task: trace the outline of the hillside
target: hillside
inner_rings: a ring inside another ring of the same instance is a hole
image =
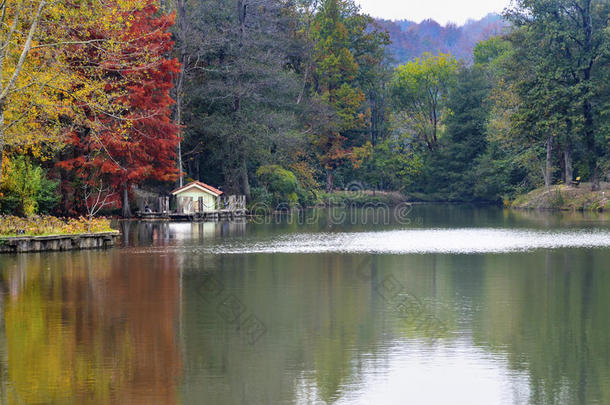
[[[389,48],[394,61],[398,64],[410,61],[426,52],[437,53],[449,53],[467,62],[471,62],[474,46],[480,41],[502,33],[507,25],[499,14],[490,14],[481,20],[468,22],[461,27],[454,24],[449,24],[443,27],[434,20],[427,20],[417,23],[406,20],[391,21],[387,20],[377,20],[381,27],[389,32],[392,43]]]

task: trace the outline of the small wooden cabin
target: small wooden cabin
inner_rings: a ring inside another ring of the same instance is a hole
[[[219,209],[219,198],[223,193],[223,192],[211,186],[199,181],[193,181],[171,192],[173,196],[175,196],[177,204],[177,212],[188,214],[215,211]]]

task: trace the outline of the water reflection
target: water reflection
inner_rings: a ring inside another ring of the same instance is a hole
[[[187,403],[196,403],[206,397],[224,403],[374,403],[401,404],[407,398],[416,403],[442,403],[469,398],[468,403],[532,403],[537,404],[606,403],[610,397],[607,309],[610,303],[604,291],[610,284],[610,279],[603,268],[610,255],[581,250],[529,254],[452,256],[378,256],[367,268],[370,282],[353,271],[361,257],[348,255],[337,256],[315,255],[237,256],[191,264],[195,268],[205,266],[221,274],[225,283],[233,283],[234,292],[269,325],[269,333],[254,347],[249,347],[212,311],[206,311],[205,304],[196,293],[186,294],[186,325],[200,325],[186,330],[189,381],[183,386]],[[409,319],[405,319],[374,289],[374,280],[384,279],[392,273],[410,294],[417,294],[450,330],[441,340],[427,336]],[[196,284],[197,271],[189,271],[186,285]],[[592,308],[587,310],[582,306],[585,294]],[[257,273],[247,273],[247,268],[258,268]]]
[[[403,230],[396,231],[325,233],[304,233],[293,235],[282,235],[266,241],[248,240],[241,243],[220,243],[202,251],[217,254],[287,253],[384,253],[389,254],[458,253],[462,254],[483,253],[495,253],[571,247],[601,248],[610,247],[610,232],[600,230],[592,231],[558,231],[508,230],[481,228],[475,229],[461,229]]]
[[[77,254],[23,255],[12,259],[2,272],[3,285],[7,288],[4,299],[4,320],[6,343],[7,379],[5,396],[9,403],[128,403],[135,404],[164,403],[168,404],[177,403],[177,384],[183,367],[176,333],[179,310],[179,273],[172,258],[133,258],[110,252],[82,252]]]
[[[247,222],[244,219],[230,222],[226,221],[220,222],[184,222],[172,223],[157,221],[142,222],[130,221],[120,221],[118,224],[122,234],[122,246],[127,247],[160,246],[169,246],[178,244],[181,241],[188,241],[192,244],[197,244],[209,239],[218,238],[225,238],[245,235]]]
[[[330,243],[343,232],[380,231],[362,224],[334,228],[330,236],[327,224],[174,224],[129,222],[121,225],[126,232],[125,248],[115,250],[5,256],[1,258],[2,324],[0,331],[0,378],[2,382],[2,403],[105,404],[171,403],[194,404],[426,404],[449,403],[492,404],[581,404],[610,403],[610,294],[610,274],[607,270],[610,249],[561,247],[526,252],[450,254],[369,254],[344,252],[252,254],[212,254],[215,248],[266,243],[320,234]],[[436,207],[418,211],[437,227],[463,226],[466,217],[474,228],[545,228],[533,218],[508,215],[502,210],[470,212]],[[589,226],[589,219],[577,217],[568,224],[551,224],[552,234],[582,232],[604,237],[609,230],[602,222]],[[242,321],[253,315],[264,324],[265,333],[253,343]],[[446,242],[469,240],[466,232]],[[384,235],[423,226],[416,223]],[[396,238],[385,237],[376,243],[392,244]]]

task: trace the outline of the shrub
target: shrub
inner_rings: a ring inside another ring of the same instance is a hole
[[[248,209],[259,208],[265,207],[272,208],[271,206],[273,202],[273,196],[263,187],[253,187],[251,190],[251,200],[248,206]]]
[[[59,185],[59,181],[50,180],[43,176],[41,180],[41,186],[36,198],[37,202],[38,210],[37,212],[41,214],[50,214],[56,209],[59,204],[61,200],[61,196],[58,192]]]
[[[318,191],[314,189],[304,189],[299,187],[297,191],[297,196],[299,203],[302,207],[311,207],[317,204],[319,198]]]
[[[58,183],[47,179],[41,167],[31,163],[29,159],[23,156],[19,156],[11,160],[4,160],[3,180],[0,189],[2,196],[0,203],[0,213],[10,213],[22,216],[32,215],[38,212],[49,213],[56,207],[59,202],[60,198],[57,192]]]
[[[269,165],[265,166],[262,166],[257,170],[256,175],[265,188],[272,196],[272,205],[277,206],[280,204],[288,204],[293,205],[298,202],[297,194],[296,193],[298,189],[298,182],[295,175],[290,171],[285,169],[278,165]]]
[[[5,215],[7,216],[0,216],[0,235],[5,236],[14,236],[25,235],[29,236],[59,234],[69,234],[90,233],[107,232],[112,231],[109,220],[105,218],[94,218],[90,220],[82,217],[78,218],[60,218],[52,216],[39,216],[19,217]]]

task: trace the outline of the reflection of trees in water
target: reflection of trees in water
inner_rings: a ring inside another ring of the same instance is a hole
[[[513,223],[518,223],[521,227],[525,224],[531,224],[535,226],[554,227],[584,225],[591,224],[596,227],[602,226],[606,223],[610,222],[610,214],[607,212],[577,211],[565,211],[561,212],[534,210],[505,210],[505,216]]]
[[[474,323],[474,337],[477,344],[492,351],[507,352],[510,368],[528,373],[530,382],[530,402],[538,404],[577,403],[610,403],[610,354],[608,343],[610,332],[610,297],[607,292],[610,281],[610,274],[606,271],[609,255],[600,251],[571,251],[516,255],[509,260],[504,260],[500,257],[488,256],[485,264],[487,271],[479,313]]]
[[[408,293],[414,293],[453,330],[448,335],[471,335],[475,345],[499,357],[502,368],[506,357],[510,369],[529,375],[531,403],[610,403],[610,353],[608,347],[610,308],[610,274],[606,270],[610,251],[573,249],[495,255],[379,255],[358,272],[363,255],[268,255],[140,254],[122,251],[38,254],[4,257],[2,277],[5,338],[0,329],[0,353],[7,353],[5,379],[11,388],[7,395],[19,396],[24,402],[127,403],[175,403],[179,394],[183,403],[256,404],[294,402],[295,398],[311,398],[331,403],[362,383],[370,369],[384,370],[393,354],[388,349],[429,338],[411,318],[402,318],[375,289],[375,284],[392,274]],[[253,347],[219,314],[214,302],[200,286],[206,271],[223,282],[227,294],[235,294],[248,310],[266,324],[268,331]],[[177,376],[183,381],[178,395]],[[184,272],[182,294],[179,273]]]
[[[427,340],[412,319],[403,319],[392,307],[393,303],[380,296],[373,284],[392,273],[400,279],[406,291],[432,295],[430,283],[410,279],[396,272],[395,262],[367,260],[365,268],[357,272],[363,257],[358,255],[253,255],[205,256],[201,255],[185,260],[185,284],[184,334],[187,376],[184,385],[184,403],[199,403],[205,399],[211,403],[242,404],[290,403],[303,394],[330,404],[343,395],[347,386],[358,386],[369,364],[385,364],[391,354],[381,349],[398,337]],[[253,346],[248,345],[234,328],[219,316],[205,290],[199,287],[204,271],[213,273],[228,290],[238,296],[248,310],[267,324],[268,332]]]
[[[16,260],[4,270],[3,278],[16,287],[5,299],[5,323],[8,360],[9,401],[16,403],[132,403],[177,403],[176,380],[181,374],[181,359],[176,337],[179,295],[179,274],[171,258],[132,257],[111,252],[83,252],[77,254],[31,255],[26,262]]]
[[[8,371],[7,367],[8,363],[7,353],[6,338],[4,316],[4,301],[8,291],[5,283],[5,279],[0,272],[0,403],[4,404],[8,403],[8,392],[9,388],[8,383]]]
[[[610,257],[608,253],[573,249],[566,251],[539,252],[504,255],[433,255],[377,256],[364,271],[365,277],[356,271],[361,255],[264,255],[200,256],[184,262],[186,274],[184,337],[188,375],[184,385],[184,401],[194,404],[203,399],[225,404],[294,402],[298,398],[333,403],[361,384],[371,367],[383,370],[392,355],[387,348],[430,340],[410,318],[401,318],[375,290],[374,283],[392,273],[408,293],[414,293],[451,329],[442,342],[451,344],[451,336],[471,336],[475,345],[492,354],[500,369],[506,366],[518,373],[506,373],[504,383],[510,386],[516,398],[523,399],[523,374],[529,377],[529,401],[538,404],[569,403],[609,403],[610,354],[608,349],[610,298],[605,292],[610,284],[610,273],[603,271]],[[252,311],[268,325],[268,333],[254,346],[249,346],[216,312],[198,287],[201,271],[210,271]]]

